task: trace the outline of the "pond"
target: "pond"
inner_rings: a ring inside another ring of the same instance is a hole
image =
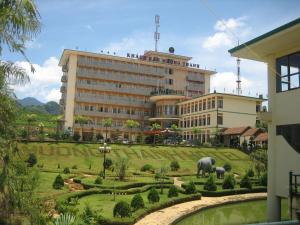
[[[251,201],[239,203],[235,203],[222,206],[218,206],[213,208],[205,209],[185,218],[177,223],[175,225],[236,225],[253,223],[264,222],[266,221],[267,204],[267,200],[254,200],[256,201]],[[287,201],[282,201],[282,219],[289,219],[288,210],[288,205]]]

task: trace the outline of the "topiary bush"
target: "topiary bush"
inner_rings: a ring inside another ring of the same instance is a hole
[[[196,193],[196,188],[195,184],[191,181],[185,186],[185,193],[188,194],[192,194]]]
[[[215,179],[213,175],[210,175],[207,180],[205,184],[204,185],[204,190],[211,191],[215,191],[217,190],[217,186],[215,182]]]
[[[234,178],[233,174],[229,174],[225,176],[222,186],[222,189],[234,189],[236,182],[235,178]]]
[[[78,169],[77,165],[73,165],[72,168],[73,169]]]
[[[240,182],[240,186],[241,188],[245,188],[252,189],[252,184],[250,179],[248,175],[246,174],[242,179]]]
[[[260,185],[265,186],[267,186],[267,182],[268,178],[267,172],[266,172],[264,173],[263,173],[259,180]]]
[[[178,195],[178,190],[176,186],[175,185],[171,185],[168,192],[168,196],[169,198],[173,197],[177,197]]]
[[[113,210],[113,216],[115,217],[119,217],[123,218],[125,217],[129,217],[131,216],[131,212],[130,205],[125,201],[122,201],[118,202],[115,206]]]
[[[102,179],[99,175],[95,180],[94,183],[97,184],[102,184]]]
[[[226,172],[230,172],[232,168],[231,164],[229,163],[225,163],[223,167],[224,168]]]
[[[112,159],[108,158],[105,160],[104,167],[107,169],[112,168],[110,167],[114,164],[113,163]]]
[[[70,171],[69,167],[65,167],[67,168],[64,168],[63,173],[68,174],[70,173]]]
[[[25,161],[27,162],[29,167],[33,167],[37,162],[37,158],[35,154],[34,153],[30,153],[28,159]]]
[[[150,172],[154,172],[154,170],[153,166],[149,164],[144,164],[146,165],[142,166],[140,170],[143,172],[149,171]]]
[[[175,171],[179,170],[180,166],[178,161],[172,161],[170,165],[171,171]]]
[[[55,179],[53,185],[52,185],[54,189],[61,189],[64,185],[64,181],[61,175],[59,174]]]
[[[251,168],[249,168],[246,173],[248,177],[254,177],[255,173],[254,175],[254,170]]]
[[[153,187],[154,188],[151,188],[149,192],[147,197],[150,204],[151,203],[159,202],[160,198],[158,191]]]
[[[140,194],[136,194],[132,199],[131,204],[131,208],[135,211],[141,208],[144,208],[145,206],[144,201]]]

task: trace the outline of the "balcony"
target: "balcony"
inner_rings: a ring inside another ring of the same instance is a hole
[[[68,72],[68,68],[67,65],[63,65],[62,68],[63,73],[64,72]]]
[[[67,82],[67,76],[65,75],[64,74],[61,78],[61,82]]]
[[[205,81],[205,79],[203,75],[189,74],[188,73],[187,78],[186,76],[187,81],[198,82],[204,83]]]
[[[185,94],[185,92],[181,90],[164,89],[163,89],[157,89],[153,91],[149,94],[152,96],[161,95],[175,95],[184,96]]]
[[[65,105],[65,99],[60,99],[59,102],[60,105],[63,106]]]
[[[105,127],[101,124],[84,124],[81,126],[78,124],[74,124],[74,128],[92,129],[98,129],[105,130],[106,128],[107,127]],[[141,132],[142,130],[142,128],[136,128],[130,129],[124,126],[119,126],[115,125],[114,127],[114,125],[112,126],[107,128],[108,130],[108,131],[112,130],[114,131],[118,129],[119,130],[125,132],[130,132],[128,131],[137,132]],[[143,130],[145,130],[144,128]]]
[[[105,117],[115,118],[124,119],[140,119],[138,120],[148,119],[148,116],[134,115],[132,115],[124,113],[115,113],[107,112],[91,111],[76,109],[75,112],[75,114],[80,115],[90,116]]]
[[[66,91],[66,86],[61,86],[60,88],[60,92],[63,93],[67,92]]]
[[[260,111],[262,112],[257,112],[257,115],[259,119],[265,122],[271,122],[272,120],[272,113],[270,112]]]
[[[110,104],[120,105],[131,106],[147,108],[149,108],[151,107],[151,103],[143,101],[144,100],[134,101],[133,100],[126,98],[117,98],[119,97],[111,98],[107,98],[107,96],[101,95],[97,96],[87,95],[82,95],[78,96],[78,94],[75,98],[76,101],[81,102],[95,103]]]
[[[78,82],[76,86],[78,87],[76,88],[81,88],[97,90],[115,92],[122,93],[126,93],[142,95],[146,95],[146,96],[150,94],[151,89],[144,88],[140,87],[136,88],[123,87],[121,86],[120,88],[116,86],[118,84],[110,83],[102,83],[92,84],[82,83]]]

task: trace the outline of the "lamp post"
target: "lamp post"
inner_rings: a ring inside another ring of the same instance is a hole
[[[101,154],[102,152],[104,157],[103,158],[103,179],[105,179],[105,165],[106,157],[106,153],[109,153],[111,149],[111,147],[108,147],[106,142],[105,144],[104,142],[103,147],[99,147],[99,150]]]

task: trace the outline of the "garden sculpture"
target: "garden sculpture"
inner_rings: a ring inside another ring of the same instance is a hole
[[[219,179],[223,179],[224,178],[225,170],[223,167],[216,167],[215,171],[216,171],[217,178]]]
[[[211,170],[212,172],[212,167],[215,163],[215,159],[211,157],[204,157],[200,159],[197,163],[197,177],[201,176],[200,175],[200,171],[202,176],[205,176],[206,173],[210,174]]]

